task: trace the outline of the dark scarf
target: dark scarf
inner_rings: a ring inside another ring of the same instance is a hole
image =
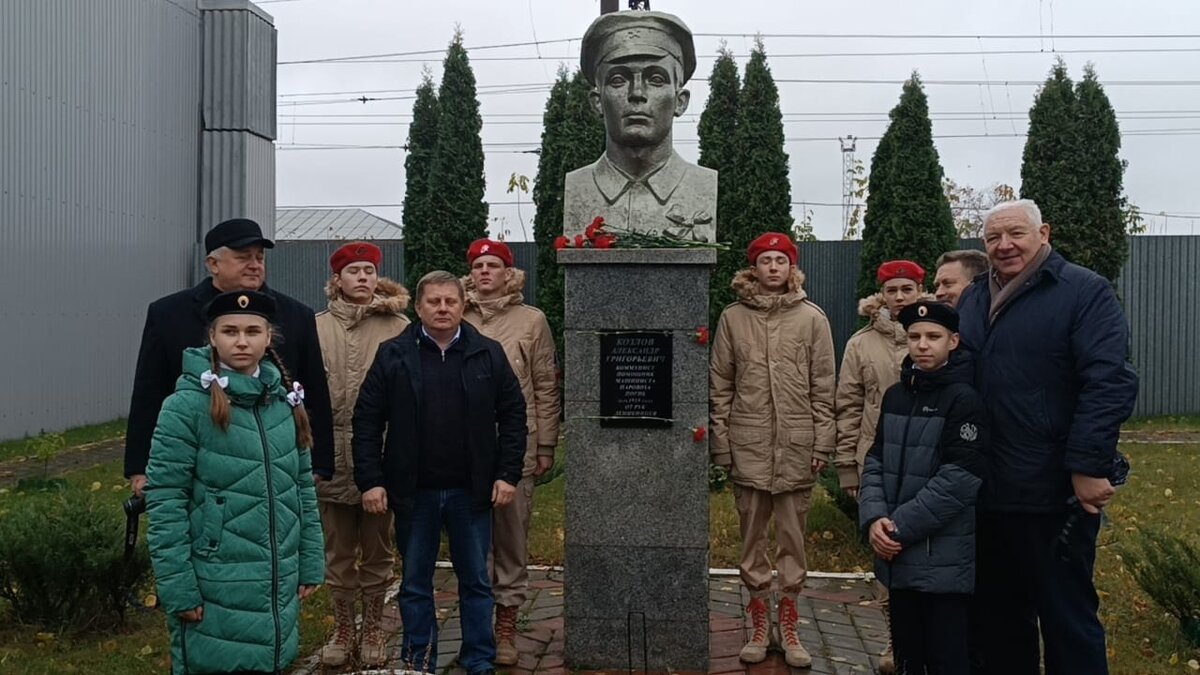
[[[1052,250],[1048,243],[1042,245],[1031,262],[1015,277],[1006,283],[1000,283],[995,269],[989,277],[991,302],[989,314],[989,324],[993,323],[1003,308],[1019,291],[1028,280],[1033,277],[1046,261]]]

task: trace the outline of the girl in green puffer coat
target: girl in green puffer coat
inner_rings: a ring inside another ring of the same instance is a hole
[[[299,639],[299,604],[324,581],[323,539],[309,453],[312,440],[300,385],[292,381],[270,347],[275,301],[268,295],[247,291],[221,294],[206,307],[210,346],[185,350],[176,392],[166,399],[154,433],[147,474],[148,537],[160,602],[167,615],[171,638],[172,674],[281,673],[297,655]]]

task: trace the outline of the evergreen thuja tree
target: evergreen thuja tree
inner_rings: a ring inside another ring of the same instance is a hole
[[[406,147],[405,172],[406,185],[402,216],[404,244],[405,274],[410,289],[414,289],[420,274],[413,275],[423,267],[417,262],[427,258],[431,230],[428,212],[428,198],[429,172],[435,148],[438,122],[438,109],[436,91],[431,77],[427,70],[421,84],[416,91],[412,121],[409,127]]]
[[[472,241],[487,236],[488,205],[484,200],[485,187],[484,160],[480,132],[482,126],[474,76],[460,32],[456,32],[447,52],[438,97],[437,142],[430,169],[428,191],[428,214],[431,231],[423,258],[415,261],[418,267],[412,274],[418,275],[434,269],[443,269],[459,275],[467,273],[466,251]]]
[[[756,43],[746,67],[744,79],[737,103],[736,126],[728,179],[721,184],[729,186],[726,199],[722,203],[726,217],[720,239],[729,243],[733,252],[742,257],[751,240],[765,231],[792,233],[794,220],[791,209],[791,189],[788,170],[789,157],[784,149],[784,132],[777,88],[768,64],[764,46],[760,38]]]
[[[605,133],[602,121],[587,99],[591,86],[578,70],[572,77],[564,70],[560,70],[544,110],[542,140],[533,195],[536,210],[535,221],[535,238],[538,250],[538,279],[537,304],[546,315],[555,338],[560,357],[562,353],[563,307],[563,279],[553,242],[563,231],[563,199],[565,176],[571,171],[596,161],[604,151]]]
[[[915,261],[927,271],[927,282],[931,284],[936,260],[943,252],[957,248],[958,237],[952,213],[942,185],[944,174],[933,140],[927,100],[918,75],[914,73],[904,86],[900,101],[890,113],[889,127],[872,161],[859,289],[861,296],[877,291],[876,270],[886,260],[903,258]]]
[[[716,219],[716,241],[728,241],[730,213],[729,206],[733,183],[734,160],[736,156],[736,130],[740,77],[732,54],[723,43],[709,79],[709,95],[698,125],[700,165],[718,171],[718,195]],[[718,251],[718,264],[712,274],[710,289],[710,323],[714,328],[723,308],[734,299],[729,279],[744,265],[744,251],[732,248],[728,251]]]

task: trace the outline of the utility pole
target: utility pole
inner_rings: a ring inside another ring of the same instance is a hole
[[[843,231],[842,238],[846,239],[849,233],[851,216],[854,211],[853,203],[855,196],[855,161],[856,137],[852,135],[844,137],[839,137],[842,155],[842,221]]]

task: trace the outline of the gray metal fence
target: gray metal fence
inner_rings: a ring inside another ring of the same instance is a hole
[[[1132,359],[1140,374],[1141,388],[1135,415],[1195,414],[1200,410],[1200,277],[1200,236],[1131,237],[1129,257],[1116,286],[1132,326]],[[862,241],[819,241],[800,244],[800,265],[807,276],[806,287],[809,297],[828,314],[839,362],[844,345],[859,325],[856,290]],[[269,284],[321,310],[325,305],[323,289],[327,274],[327,258],[342,242],[280,242],[270,259]],[[530,242],[511,243],[518,266],[527,271],[526,301],[536,305],[536,249]],[[403,245],[399,242],[377,242],[384,250],[383,272],[392,278],[403,279]],[[963,240],[962,248],[980,248],[979,240]]]
[[[275,249],[269,253],[268,266],[268,285],[301,301],[319,312],[326,307],[325,285],[330,276],[329,257],[345,241],[333,240],[320,241],[306,240],[302,241],[278,241]],[[536,248],[532,242],[515,242],[510,244],[514,254],[515,266],[526,271],[525,299],[530,304],[535,304],[537,275],[536,264]],[[406,276],[404,262],[404,245],[402,241],[379,240],[374,242],[383,251],[383,263],[380,271],[382,275],[404,283]]]

